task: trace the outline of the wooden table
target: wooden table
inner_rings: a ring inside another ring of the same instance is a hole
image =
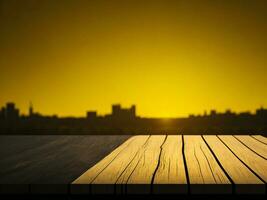
[[[186,194],[211,193],[266,193],[267,169],[267,138],[260,135],[154,135],[139,135],[130,138],[107,156],[85,172],[72,183],[71,188],[75,193],[79,191],[79,187],[92,193],[182,193]]]

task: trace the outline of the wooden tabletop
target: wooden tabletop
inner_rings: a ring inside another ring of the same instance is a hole
[[[130,138],[98,163],[84,173],[73,182],[72,186],[82,186],[89,189],[91,193],[189,193],[266,193],[267,169],[267,138],[260,135],[156,135],[139,135]]]

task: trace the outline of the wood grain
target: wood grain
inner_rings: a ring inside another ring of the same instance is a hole
[[[259,141],[254,139],[253,137],[245,135],[235,135],[234,137],[236,138],[245,145],[253,151],[264,158],[267,159],[267,145],[263,144],[265,143],[259,142]]]
[[[192,136],[184,136],[185,138],[184,143],[185,141],[185,153],[187,168],[189,174],[190,184],[231,184],[231,183],[228,179],[210,151],[202,138],[198,135],[194,135]],[[221,186],[223,187],[218,187],[216,191],[225,192],[231,193],[231,186],[229,187]],[[191,187],[192,192],[195,193],[208,192],[203,190],[203,186],[199,189],[194,185],[194,187]],[[209,191],[212,192],[214,191]]]
[[[173,135],[169,135],[171,136],[168,136],[166,141],[163,146],[159,167],[155,176],[154,184],[187,184],[185,170],[182,153],[182,137],[181,135],[177,136]]]
[[[158,168],[156,172],[155,177],[153,183],[153,193],[187,193],[188,189],[186,185],[187,183],[182,151],[183,144],[182,143],[182,136],[169,135],[166,140],[163,146],[162,147],[162,151]]]
[[[160,157],[161,151],[162,151],[162,147],[168,136],[159,135],[155,136],[155,135],[150,137],[146,145],[142,147],[142,148],[135,157],[131,161],[117,180],[115,184],[124,185],[121,192],[132,193],[151,193],[152,189],[151,185],[153,181],[153,178],[156,172]],[[118,189],[118,187],[115,188]]]
[[[258,140],[262,137],[257,136],[257,139],[250,136],[246,136],[240,135],[236,136],[196,135],[187,136],[177,135],[141,135],[139,136],[133,136],[103,159],[75,180],[73,183],[76,186],[80,184],[89,184],[91,193],[171,193],[236,193],[264,193],[267,176],[267,145]]]
[[[139,137],[132,137],[125,142],[113,151],[107,156],[91,168],[84,173],[74,181],[73,180],[73,184],[88,184],[92,183],[92,182],[98,174],[102,172],[107,166],[111,164],[111,162],[133,142],[134,142],[139,139],[137,138]],[[147,135],[146,137],[148,137]]]
[[[240,193],[252,193],[256,192],[263,193],[265,192],[265,187],[264,182],[263,182],[254,174],[235,156],[220,140],[217,136],[213,135],[205,135],[203,137],[211,148],[214,153],[218,159],[225,171],[229,176],[234,183],[235,185],[235,192]],[[232,137],[232,140],[236,140],[236,139]],[[247,188],[246,185],[250,185]]]
[[[267,160],[264,159],[253,152],[248,148],[245,146],[232,136],[228,136],[224,135],[222,136],[218,136],[237,156],[237,157],[241,160],[259,176],[266,182],[267,180]]]
[[[267,138],[261,135],[251,135],[252,137],[261,142],[267,145]]]
[[[193,136],[185,136],[185,152],[190,181],[191,184],[230,184],[230,181],[229,181],[211,153],[205,143],[201,137],[202,136],[195,135]]]
[[[166,136],[158,135],[153,135],[149,140],[147,144],[140,152],[131,162],[131,163],[127,168],[121,175],[117,182],[117,183],[122,184],[151,184],[153,175],[155,171],[158,164],[160,155],[161,147],[166,138]]]

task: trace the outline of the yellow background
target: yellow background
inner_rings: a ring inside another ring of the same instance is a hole
[[[94,1],[76,0],[57,1],[51,0],[42,1],[26,0],[0,0],[0,105],[4,105],[8,101],[14,101],[23,113],[27,113],[29,101],[33,102],[35,110],[44,114],[59,114],[59,116],[84,116],[86,110],[97,110],[101,114],[110,112],[112,103],[120,103],[124,106],[137,105],[137,114],[142,116],[161,117],[177,117],[186,116],[191,113],[197,114],[212,109],[220,111],[230,108],[235,111],[253,111],[261,105],[267,106],[267,94],[266,90],[267,80],[266,50],[267,44],[267,1],[263,0],[197,0],[193,1],[157,0],[98,0]]]

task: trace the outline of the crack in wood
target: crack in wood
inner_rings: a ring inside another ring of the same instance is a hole
[[[148,142],[151,137],[151,135],[149,135],[149,136],[146,140],[145,142],[140,149],[136,152],[134,156],[124,169],[118,177],[116,181],[115,182],[116,185],[118,181],[123,174],[129,167],[134,159],[136,158],[139,153],[140,155],[141,150],[142,150],[146,147]]]
[[[217,135],[215,136],[226,146],[237,159],[244,165],[258,178],[264,183],[266,184],[266,181],[261,178],[253,169],[246,164],[243,160],[238,157],[226,143]]]
[[[128,148],[128,146],[135,140],[133,140],[129,142],[122,150],[118,152],[118,155],[117,153],[115,157],[114,155],[114,157],[101,171],[93,178],[89,184],[92,184],[97,177],[112,163],[120,154],[122,152],[127,148]]]
[[[141,157],[140,157],[134,168],[128,177],[126,181],[126,184],[128,184],[128,182],[134,172],[138,165],[141,159]]]
[[[204,179],[201,168],[199,161],[196,155],[195,148],[194,149],[194,156],[197,162],[199,167],[198,168],[200,172],[200,173],[203,183],[205,183]]]
[[[191,192],[189,176],[188,168],[185,155],[185,148],[184,135],[182,135],[182,153],[184,165],[186,177],[187,184],[188,194],[192,193]]]
[[[242,141],[234,135],[232,136],[241,143],[250,150],[257,155],[266,160],[267,160],[267,158],[266,158],[255,151],[248,146]]]
[[[203,136],[202,134],[201,136],[202,138],[210,151],[215,159],[219,166],[222,170],[228,179],[231,183],[232,187],[232,192],[235,193],[236,193],[236,189],[235,184],[233,180],[230,176],[226,171],[222,164],[219,160],[215,153],[211,148],[208,143]]]
[[[157,165],[153,173],[151,183],[152,187],[151,188],[151,193],[153,193],[153,185],[155,177],[160,165],[162,152],[164,143],[166,142],[168,135],[165,135],[164,141],[163,142],[160,147],[160,149],[158,161]]]
[[[252,138],[266,145],[267,145],[267,143],[264,143],[266,142],[259,140],[261,139],[256,138],[256,136],[252,135],[250,135]],[[263,137],[262,135],[261,137]]]
[[[167,136],[169,135],[155,136],[148,135],[140,137],[136,140],[134,135],[132,140],[128,142],[116,150],[87,172],[77,183],[89,183],[89,187],[96,184],[93,188],[94,192],[98,191],[98,184],[108,185],[108,190],[117,193],[137,192],[134,185],[138,185],[145,193],[157,193],[166,192],[164,188],[173,192],[186,192],[186,188],[188,194],[202,192],[214,192],[215,190],[208,188],[210,186],[216,188],[220,191],[228,193],[250,192],[250,188],[245,184],[255,184],[254,188],[262,190],[262,186],[266,187],[266,180],[266,175],[265,171],[266,163],[266,158],[260,155],[265,155],[266,149],[263,142],[260,143],[261,137],[247,136],[220,136],[216,135],[210,136],[205,135],[193,136],[187,136],[183,135],[177,136]],[[200,187],[205,185],[204,190]],[[169,183],[171,188],[167,188]],[[224,184],[227,188],[222,188]],[[181,188],[178,187],[183,184]]]
[[[171,163],[171,159],[169,157],[168,170],[168,180],[170,180],[170,171]]]
[[[127,184],[128,184],[132,176],[134,179],[133,175],[135,172],[138,173],[137,167],[138,168],[142,167],[140,168],[142,169],[143,167],[147,169],[150,165],[150,163],[147,163],[147,160],[141,160],[144,159],[146,152],[148,151],[149,154],[153,152],[150,151],[153,149],[153,145],[157,144],[153,142],[156,142],[162,139],[159,138],[161,137],[155,136],[152,141],[152,138],[151,141],[150,145],[152,145],[151,147],[145,148],[138,160],[135,166],[134,165],[134,169],[131,172],[128,178],[127,179],[126,185]],[[162,142],[160,142],[159,145],[162,145]],[[143,162],[141,166],[140,162]],[[153,169],[154,172],[154,167],[152,167]],[[152,172],[151,175],[152,176]],[[152,177],[150,178],[152,179]],[[140,182],[140,179],[139,180]],[[150,183],[150,180],[149,181]]]
[[[212,174],[214,180],[217,185],[217,182],[215,178],[214,174],[209,161],[201,146],[200,144],[200,148],[208,164],[210,170]]]

